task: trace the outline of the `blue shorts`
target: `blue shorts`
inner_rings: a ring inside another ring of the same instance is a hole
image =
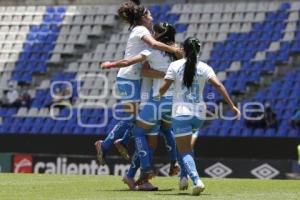
[[[160,121],[153,126],[155,127],[152,127],[150,131],[145,134],[148,136],[156,136],[161,135],[159,136],[164,136],[163,129],[162,131],[161,121]]]
[[[172,97],[162,97],[160,100],[156,100],[152,98],[148,101],[141,105],[141,109],[140,111],[137,119],[142,122],[146,124],[151,126],[155,126],[161,120],[167,123],[171,123],[172,102]],[[159,127],[156,128],[157,132],[159,132]]]
[[[121,102],[138,102],[140,101],[141,85],[141,81],[139,80],[133,80],[117,77],[116,82]]]
[[[156,136],[160,135],[161,122],[160,121],[154,125],[151,129],[151,130],[146,133],[147,136]]]
[[[192,132],[198,131],[199,128],[201,128],[204,122],[204,120],[194,116],[178,116],[172,119],[172,128],[176,137],[180,137],[184,136],[191,135],[194,133]]]

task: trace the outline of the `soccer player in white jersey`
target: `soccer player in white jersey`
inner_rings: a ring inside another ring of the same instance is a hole
[[[183,59],[171,63],[166,74],[164,82],[160,88],[158,98],[161,98],[167,91],[170,86],[174,83],[174,90],[172,110],[172,126],[176,139],[176,143],[180,156],[182,157],[185,168],[193,183],[192,194],[195,195],[199,195],[205,188],[205,187],[198,174],[193,156],[191,144],[191,139],[193,132],[197,131],[202,126],[206,113],[206,106],[203,100],[203,91],[206,81],[210,82],[223,96],[233,112],[239,117],[240,112],[236,106],[235,106],[222,83],[218,80],[212,68],[205,63],[198,60],[198,55],[200,51],[201,47],[200,41],[195,38],[191,37],[186,39],[183,45],[185,56]],[[181,188],[187,189],[187,186]]]
[[[149,31],[152,27],[152,19],[150,11],[143,6],[130,1],[125,3],[119,8],[118,13],[121,19],[122,19],[130,25],[130,33],[125,52],[125,58],[129,58],[138,54],[142,51],[149,47],[176,54],[177,55],[181,54],[180,48],[169,46],[154,39]],[[138,110],[138,102],[140,101],[140,97],[141,75],[140,77],[141,64],[137,63],[124,68],[120,69],[117,76],[117,85],[126,116],[126,118],[131,117],[131,122],[134,122],[134,117]],[[144,156],[144,152],[148,152],[148,145],[145,134],[135,131],[133,131],[136,145],[139,152],[139,156],[141,164],[141,175],[139,180],[146,180],[150,178],[154,175],[154,171],[152,169],[149,155]],[[106,149],[112,143],[108,136],[109,142],[98,141],[95,143],[99,162],[100,161],[104,161],[103,156],[103,149]],[[125,123],[122,121],[116,126],[120,128],[114,131],[114,135],[125,133],[117,130],[122,130],[122,127],[128,125],[130,122]],[[116,63],[105,62],[102,66],[111,67],[116,66]],[[141,183],[144,181],[138,181]]]
[[[138,55],[118,61],[115,61],[115,67],[125,67],[131,64],[146,61],[149,66],[150,67],[142,69],[142,75],[149,78],[152,78],[153,83],[151,94],[153,95],[143,103],[137,122],[137,126],[135,130],[140,132],[140,134],[146,134],[150,145],[147,153],[152,157],[153,152],[156,147],[157,139],[160,130],[162,131],[169,149],[171,157],[171,165],[169,175],[176,175],[178,172],[178,168],[176,165],[177,157],[176,146],[173,133],[171,131],[170,119],[172,99],[173,92],[171,88],[169,90],[162,100],[158,101],[152,98],[158,95],[158,91],[169,65],[172,61],[178,59],[173,55],[162,51],[151,49],[146,49],[138,54]],[[154,36],[157,40],[170,45],[175,45],[175,37],[176,31],[174,27],[167,23],[154,24]],[[136,161],[136,156],[133,157],[133,162],[135,162],[129,170],[126,179],[133,179],[134,176],[139,165]],[[101,67],[108,68],[104,63]]]

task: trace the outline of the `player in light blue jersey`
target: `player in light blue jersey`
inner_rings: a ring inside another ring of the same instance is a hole
[[[176,140],[176,144],[183,162],[186,171],[192,180],[193,184],[192,195],[199,195],[205,188],[205,187],[198,174],[194,160],[192,150],[193,152],[191,141],[193,132],[197,131],[202,125],[205,119],[206,111],[206,106],[203,100],[203,90],[206,82],[210,82],[224,97],[227,102],[234,113],[239,117],[240,113],[238,109],[233,103],[222,83],[217,78],[212,68],[205,63],[198,61],[198,57],[201,47],[200,41],[192,37],[186,39],[183,45],[185,54],[185,58],[171,63],[166,74],[164,82],[160,88],[158,98],[162,98],[171,86],[173,83],[174,89],[172,112],[172,125]],[[187,180],[180,179],[180,189],[187,189],[188,185]]]
[[[114,62],[116,67],[126,67],[127,65],[145,61],[149,64],[149,68],[143,68],[142,75],[153,79],[152,88],[152,95],[148,101],[142,103],[141,110],[137,119],[137,125],[134,131],[136,135],[146,135],[150,145],[147,150],[140,149],[142,145],[139,143],[136,145],[137,151],[133,157],[133,162],[135,162],[130,169],[125,180],[132,180],[141,163],[137,162],[148,156],[151,162],[153,153],[156,147],[157,137],[160,131],[163,132],[171,157],[170,175],[176,175],[179,170],[178,166],[176,165],[177,159],[176,146],[174,136],[171,130],[170,121],[172,98],[173,92],[171,88],[165,96],[159,101],[155,100],[153,97],[158,95],[158,91],[169,65],[172,61],[176,59],[174,55],[166,53],[167,52],[147,48],[135,56],[119,61]],[[176,31],[174,27],[167,23],[161,23],[154,26],[154,36],[157,40],[170,45],[175,45],[175,37]],[[149,178],[141,176],[137,182],[139,184],[143,184],[143,182],[147,182]],[[125,182],[132,188],[128,181]],[[139,157],[139,160],[135,159]]]
[[[131,64],[127,63],[127,67],[120,69],[117,76],[117,87],[121,98],[120,100],[123,106],[124,110],[122,118],[126,118],[128,120],[120,120],[113,131],[114,132],[109,133],[107,138],[103,141],[102,140],[96,141],[95,145],[97,153],[97,158],[100,164],[105,164],[105,160],[104,157],[109,148],[113,143],[115,139],[120,138],[126,131],[126,130],[131,128],[137,112],[140,99],[141,75],[140,77],[141,64],[137,63]],[[136,55],[148,47],[168,52],[179,54],[181,53],[180,49],[175,47],[169,46],[154,39],[149,31],[152,27],[152,19],[150,11],[141,5],[138,5],[139,1],[129,1],[121,5],[118,11],[120,18],[130,25],[130,33],[125,52],[125,59],[129,58]],[[140,157],[142,164],[141,166],[142,172],[141,174],[147,177],[153,175],[149,158],[150,157]],[[148,150],[148,144],[145,135],[140,135],[134,134],[135,142],[143,145],[139,145],[141,151]],[[111,68],[116,66],[116,63],[112,62],[101,63],[103,68]]]
[[[141,109],[138,116],[135,131],[137,131],[141,134],[146,134],[149,143],[149,147],[150,161],[157,144],[157,140],[160,130],[162,133],[166,140],[167,146],[169,150],[171,157],[171,165],[169,175],[176,175],[180,169],[176,166],[177,158],[175,140],[173,134],[171,130],[171,113],[173,90],[171,87],[162,99],[158,101],[154,97],[158,95],[159,88],[163,80],[164,75],[167,70],[169,65],[172,61],[177,59],[174,55],[161,51],[152,49],[148,49],[141,52],[136,58],[142,57],[148,63],[151,70],[147,69],[142,69],[142,75],[148,77],[153,78],[152,89],[152,95],[149,100],[145,102],[141,105]],[[158,23],[160,24],[155,24],[153,28],[154,32],[154,36],[157,40],[170,45],[175,45],[175,36],[176,32],[175,28],[171,25],[167,23]],[[134,177],[138,164],[134,164],[129,170],[127,177]],[[151,72],[154,70],[161,72],[160,74]],[[131,58],[134,60],[135,58]]]

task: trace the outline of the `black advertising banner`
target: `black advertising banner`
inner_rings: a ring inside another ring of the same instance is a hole
[[[11,172],[12,170],[12,162],[11,157],[12,157],[11,153],[0,153],[0,172]]]
[[[286,173],[290,172],[291,165],[288,160],[245,160],[241,159],[235,160],[230,160],[228,159],[224,160],[202,159],[197,159],[197,165],[200,176],[208,177],[221,178],[252,178],[267,179],[271,179],[275,178],[278,179],[282,179],[286,178]]]
[[[198,169],[200,176],[204,177],[223,178],[248,178],[271,179],[286,179],[286,173],[291,172],[292,162],[288,160],[256,160],[236,159],[232,160],[226,159],[202,159],[196,158],[197,169]],[[118,175],[123,176],[130,167],[130,163],[118,157],[108,157],[106,160],[108,165],[102,166],[98,165],[94,157],[88,156],[63,156],[41,155],[32,155],[33,162],[32,167],[32,172],[35,173],[62,174],[74,174],[97,175]],[[154,158],[155,168],[159,176],[168,176],[169,164],[166,158]]]

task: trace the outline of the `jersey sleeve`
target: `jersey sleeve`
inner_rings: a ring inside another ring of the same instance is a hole
[[[170,66],[169,66],[165,76],[165,79],[174,80],[175,80],[176,76],[176,73],[174,69],[174,66],[171,62]]]
[[[147,58],[151,56],[152,52],[151,50],[147,49],[146,49],[142,51],[141,50],[140,54],[146,56]]]
[[[148,35],[151,35],[150,31],[145,27],[143,26],[139,26],[136,31],[136,36],[140,38],[141,40],[144,36]]]
[[[210,80],[212,78],[216,77],[216,75],[213,69],[211,69],[213,68],[207,65],[206,70],[205,68],[204,74],[206,81]]]

